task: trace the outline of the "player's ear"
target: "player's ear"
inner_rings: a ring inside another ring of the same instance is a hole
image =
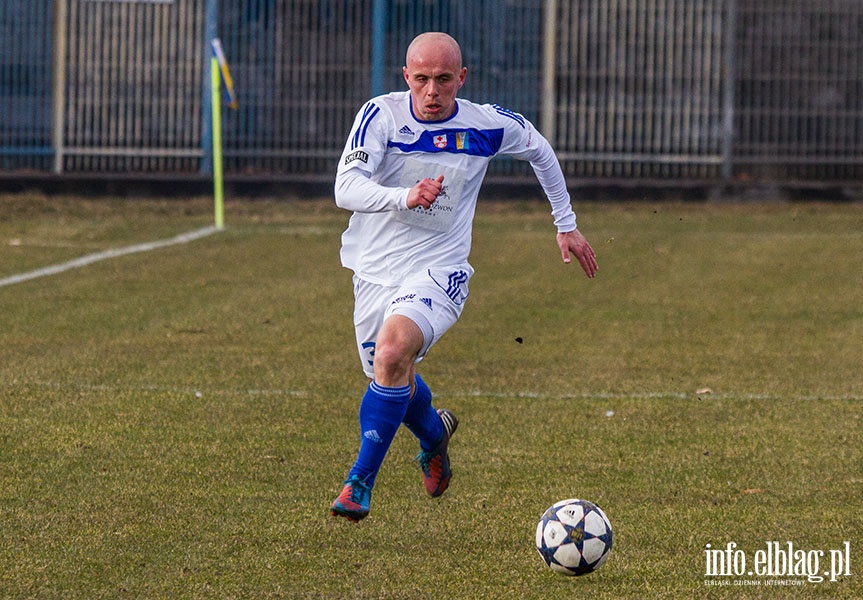
[[[403,65],[403,75],[406,82],[406,83],[410,84],[410,79],[407,67]]]
[[[459,74],[458,81],[458,89],[460,89],[464,84],[467,72],[467,68],[463,66]]]

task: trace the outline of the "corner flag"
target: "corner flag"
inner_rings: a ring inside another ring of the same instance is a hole
[[[222,48],[221,43],[219,38],[214,38],[211,43],[214,57],[218,64],[225,87],[226,100],[228,104],[233,110],[238,110],[239,104],[234,91],[233,82],[225,55]]]

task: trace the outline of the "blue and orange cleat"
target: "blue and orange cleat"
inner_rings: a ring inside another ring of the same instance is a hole
[[[342,491],[331,506],[330,511],[333,516],[340,516],[345,518],[354,523],[358,523],[363,518],[369,515],[371,494],[371,488],[357,476],[353,476],[344,482],[345,485]]]
[[[424,483],[426,490],[430,496],[437,497],[443,494],[448,487],[452,475],[448,455],[448,444],[458,425],[458,420],[452,412],[446,409],[438,409],[437,412],[444,426],[444,435],[436,447],[430,451],[422,451],[415,459],[419,464],[422,470]]]

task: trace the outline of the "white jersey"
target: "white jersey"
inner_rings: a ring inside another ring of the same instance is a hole
[[[343,265],[365,280],[384,285],[397,285],[412,273],[432,267],[458,267],[473,272],[468,262],[471,245],[472,223],[479,191],[490,160],[499,153],[530,161],[551,203],[555,226],[562,232],[574,230],[576,225],[564,179],[552,147],[523,116],[496,105],[482,105],[458,98],[455,113],[443,121],[422,121],[413,116],[409,91],[392,93],[372,99],[358,113],[338,166],[335,188],[336,204],[354,212],[342,237],[341,261]],[[442,174],[444,178],[441,193],[430,209],[407,209],[406,202],[409,189],[423,178],[435,178]]]

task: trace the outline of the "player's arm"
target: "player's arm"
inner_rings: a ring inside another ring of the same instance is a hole
[[[410,190],[403,188],[392,188],[381,185],[371,180],[370,175],[363,170],[354,168],[340,173],[336,176],[335,189],[335,203],[341,208],[355,212],[380,212],[396,210],[403,210],[407,208],[407,197]]]
[[[571,202],[564,177],[557,158],[548,142],[539,135],[538,152],[539,156],[530,162],[551,204],[554,222],[558,229],[557,240],[563,262],[567,264],[571,263],[571,256],[573,254],[588,278],[594,278],[598,269],[595,252],[588,242],[576,227],[576,218],[571,206]]]
[[[589,279],[594,277],[598,269],[595,253],[588,242],[577,228],[576,217],[571,205],[571,201],[563,173],[553,149],[546,139],[537,131],[529,121],[525,121],[524,131],[517,131],[525,142],[522,150],[515,153],[518,157],[529,161],[552,207],[552,213],[557,231],[557,240],[563,262],[569,264],[573,254]]]
[[[442,188],[443,174],[434,179],[425,178],[411,188],[392,188],[380,185],[372,180],[368,174],[359,169],[352,169],[344,173],[337,175],[335,187],[335,199],[337,206],[355,212],[380,212],[392,210],[402,210],[414,208],[418,206],[427,209],[434,203]]]
[[[442,188],[443,175],[433,179],[423,179],[411,188],[391,187],[379,184],[374,175],[381,166],[385,158],[392,126],[388,111],[376,102],[371,100],[358,113],[339,162],[334,189],[335,203],[340,207],[351,211],[368,213],[405,210],[420,206],[427,209],[434,203]]]
[[[387,109],[380,101],[373,100],[366,103],[357,114],[338,164],[334,189],[334,195],[337,206],[355,212],[379,212],[405,209],[409,189],[383,186],[375,181],[374,174],[381,168],[385,158],[392,120]]]

